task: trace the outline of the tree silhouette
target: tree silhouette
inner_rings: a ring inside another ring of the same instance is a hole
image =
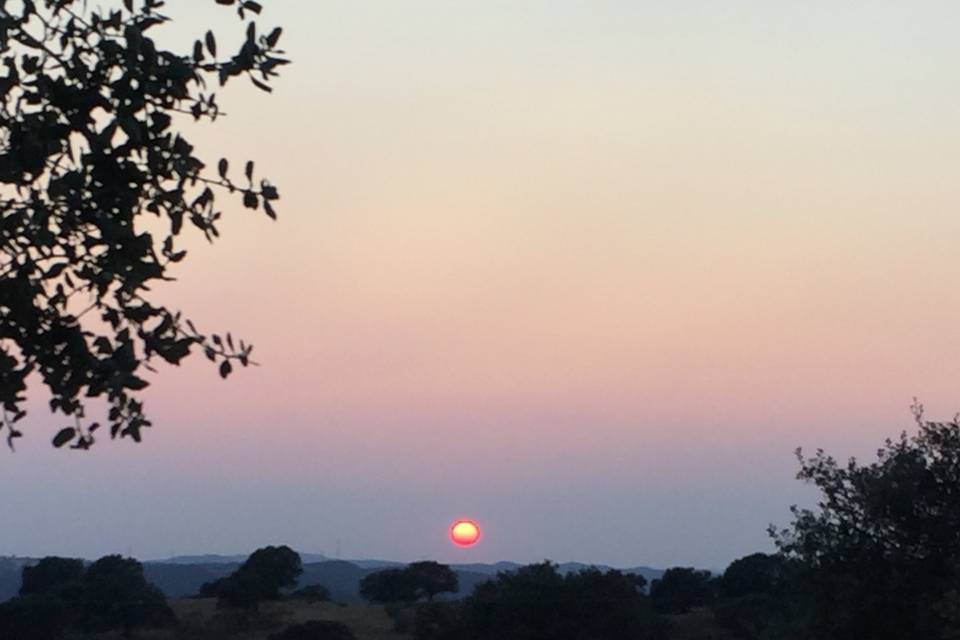
[[[83,560],[57,557],[45,557],[34,566],[25,566],[22,571],[22,580],[19,592],[20,596],[35,595],[62,595],[64,591],[77,588],[84,576],[85,569]]]
[[[26,378],[35,371],[51,393],[50,408],[70,421],[54,435],[53,445],[89,449],[100,423],[86,421],[84,398],[104,398],[110,406],[106,419],[110,436],[140,440],[142,429],[151,425],[136,394],[149,384],[144,375],[159,360],[176,365],[197,349],[217,365],[223,378],[237,365],[250,364],[251,346],[230,336],[204,334],[180,313],[153,300],[150,284],[173,279],[173,269],[187,254],[178,244],[186,226],[194,227],[211,242],[219,236],[215,189],[239,195],[245,208],[262,209],[273,219],[277,188],[255,175],[253,162],[246,162],[239,179],[222,158],[212,171],[174,124],[176,116],[213,121],[221,114],[214,88],[242,75],[267,92],[278,67],[286,63],[277,47],[281,29],[260,34],[254,21],[247,22],[244,42],[233,56],[218,55],[216,36],[207,30],[188,53],[168,51],[152,37],[154,27],[168,21],[161,0],[126,0],[106,10],[84,0],[26,0],[0,5],[0,146],[0,401],[8,445],[22,435],[16,424],[25,416]],[[242,21],[261,10],[260,4],[249,0],[215,0],[220,5],[233,5]]]
[[[412,583],[417,592],[426,595],[429,600],[433,600],[434,596],[441,593],[459,591],[459,580],[457,575],[449,566],[433,561],[422,561],[409,564],[406,570]]]
[[[103,557],[84,569],[82,561],[51,557],[45,558],[33,567],[24,567],[20,596],[0,605],[0,639],[61,639],[68,630],[68,637],[75,637],[76,632],[99,633],[120,629],[127,637],[135,628],[167,626],[175,620],[161,591],[145,580],[142,565],[136,560],[115,555]]]
[[[710,572],[687,567],[674,567],[666,570],[662,577],[652,582],[650,592],[651,600],[658,611],[676,614],[686,613],[692,608],[706,605],[713,599],[713,593],[710,582],[711,578]]]
[[[561,576],[554,564],[546,562],[523,567],[513,572],[500,572],[496,578],[480,584],[470,596],[447,611],[460,614],[452,619],[442,620],[435,610],[424,608],[423,612],[430,615],[430,624],[418,624],[417,628],[427,631],[423,638],[475,638],[507,640],[576,640],[587,638],[602,640],[618,640],[622,638],[649,640],[663,637],[663,627],[643,592],[645,581],[642,577],[626,574],[613,570],[605,572],[593,569]]]
[[[409,572],[404,568],[389,568],[369,574],[361,580],[359,590],[362,597],[371,602],[378,603],[412,603],[418,599],[418,589]]]
[[[69,603],[60,598],[49,596],[28,595],[14,598],[0,604],[0,638],[19,640],[62,640],[64,633],[69,627],[74,614]]]
[[[226,606],[255,609],[261,601],[279,599],[282,589],[294,587],[298,576],[302,573],[302,562],[300,556],[288,546],[267,546],[256,550],[233,574],[202,586],[199,593],[203,597],[218,597],[221,604]]]
[[[111,555],[99,559],[87,568],[79,595],[80,616],[78,625],[82,630],[90,632],[102,632],[121,628],[126,636],[136,627],[158,627],[172,623],[174,618],[162,592],[156,587],[145,580],[141,563],[131,558],[124,558],[118,555]]]
[[[821,450],[809,459],[797,452],[801,467],[798,477],[815,485],[822,493],[816,510],[793,508],[794,520],[790,529],[771,531],[782,553],[806,567],[807,591],[815,597],[808,636],[832,640],[860,638],[886,639],[943,637],[960,579],[960,418],[947,422],[925,421],[921,404],[912,407],[919,432],[912,437],[903,432],[898,440],[887,440],[873,463],[862,465],[853,458],[843,465]]]
[[[735,637],[750,640],[773,638],[788,640],[795,637],[790,630],[809,608],[808,591],[802,586],[803,567],[796,561],[777,554],[755,553],[733,561],[716,583],[720,597],[714,607],[714,617],[718,624],[724,628]]]
[[[57,557],[45,557],[34,566],[24,566],[21,573],[22,579],[18,597],[0,605],[0,637],[7,638],[29,637],[40,640],[60,638],[77,617],[79,607],[78,602],[83,590],[85,568],[83,560]]]
[[[372,603],[412,603],[424,597],[431,601],[438,593],[455,592],[459,589],[459,577],[449,566],[432,561],[421,561],[402,567],[392,567],[369,574],[362,579],[360,585],[360,595]]]
[[[755,553],[733,561],[726,569],[718,582],[719,590],[724,597],[736,597],[752,594],[765,594],[772,595],[780,592],[785,588],[789,575],[790,563],[784,556],[760,553]]]

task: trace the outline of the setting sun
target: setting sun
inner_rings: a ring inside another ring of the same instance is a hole
[[[450,539],[457,545],[463,547],[473,546],[479,541],[481,534],[479,526],[473,520],[459,520],[454,522],[450,529]]]

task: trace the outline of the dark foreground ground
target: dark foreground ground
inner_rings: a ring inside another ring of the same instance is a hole
[[[360,640],[404,640],[411,636],[394,631],[394,624],[382,606],[357,603],[331,603],[275,602],[262,605],[260,612],[252,616],[229,610],[218,609],[214,599],[185,599],[172,601],[171,605],[180,621],[176,629],[138,631],[132,637],[137,640],[264,640],[289,624],[314,620],[331,620],[345,623]],[[671,616],[671,640],[731,640],[714,623],[711,611],[699,610],[680,616]],[[114,636],[104,636],[105,640]]]

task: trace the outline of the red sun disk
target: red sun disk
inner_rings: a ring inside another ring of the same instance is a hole
[[[462,519],[454,522],[450,528],[450,537],[453,543],[462,547],[469,547],[474,545],[479,541],[481,534],[480,528],[475,521],[467,519]]]

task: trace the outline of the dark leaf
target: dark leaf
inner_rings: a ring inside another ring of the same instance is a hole
[[[272,88],[268,85],[260,81],[254,77],[250,76],[251,81],[255,86],[264,91],[269,93],[272,92]]]
[[[279,40],[282,33],[282,28],[278,27],[273,29],[266,39],[267,43],[271,48],[275,47]]]
[[[72,427],[66,427],[68,428],[61,429],[54,437],[52,441],[54,447],[60,448],[75,438],[76,434],[76,430]]]
[[[214,35],[211,30],[206,33],[205,39],[207,48],[210,52],[215,59],[217,55],[216,47],[216,43]]]

